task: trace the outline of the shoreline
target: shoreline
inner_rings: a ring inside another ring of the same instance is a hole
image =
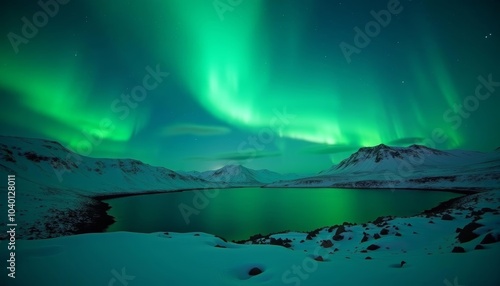
[[[116,218],[108,214],[108,212],[111,207],[106,201],[106,200],[118,198],[145,195],[188,192],[199,190],[209,190],[218,189],[222,190],[246,188],[267,188],[264,186],[231,186],[233,187],[219,188],[194,188],[166,191],[150,191],[139,193],[131,193],[121,194],[103,195],[91,197],[94,201],[99,202],[101,213],[92,224],[93,226],[90,232],[105,233],[108,227],[115,223],[116,223]],[[415,216],[433,214],[445,211],[453,207],[454,203],[458,202],[466,197],[476,194],[481,193],[484,189],[479,190],[463,189],[431,189],[409,188],[392,189],[388,188],[372,188],[322,187],[309,187],[316,189],[320,188],[329,189],[350,189],[355,190],[364,189],[369,191],[372,190],[395,190],[430,191],[434,192],[438,191],[458,194],[463,195],[458,197],[441,202],[436,206],[428,210],[424,210]],[[269,189],[287,189],[304,188],[302,187],[269,187]],[[249,241],[256,235],[252,235],[246,239],[238,241],[233,241],[236,243],[244,243]],[[264,237],[282,233],[284,232],[269,233]],[[310,231],[303,231],[303,233],[308,233],[316,231],[314,230]],[[89,233],[90,228],[86,228],[87,232],[81,232],[84,233]],[[352,223],[352,225],[359,225],[356,223]],[[102,211],[103,209],[106,209],[103,214]],[[330,227],[332,226],[326,226],[321,228]]]
[[[271,186],[262,186],[262,188],[273,189],[279,188],[286,189],[290,188],[291,189],[299,188],[312,189],[324,188],[325,189],[341,189],[364,190],[391,190],[398,191],[405,190],[428,191],[438,191],[445,192],[462,194],[467,195],[485,192],[493,190],[494,189],[490,189],[476,188],[474,191],[474,188],[446,189],[440,189],[418,188],[390,188],[382,187],[378,188],[356,187],[341,187],[333,186],[335,187],[329,186],[310,186],[306,187],[300,186],[288,186],[284,187],[280,186],[275,187]]]
[[[288,186],[286,187],[269,187],[265,185],[258,185],[256,186],[250,185],[248,186],[233,186],[221,188],[192,188],[173,190],[167,190],[151,191],[132,193],[121,193],[106,195],[101,195],[89,196],[89,198],[95,199],[101,201],[113,199],[118,198],[135,196],[146,195],[187,192],[201,190],[212,190],[216,189],[223,190],[231,189],[250,188],[277,189],[295,189],[299,188],[310,189],[341,189],[364,190],[392,190],[396,191],[401,190],[430,191],[436,191],[454,193],[466,195],[475,194],[491,190],[489,189],[476,188],[475,191],[473,188],[455,189],[446,189],[412,188],[367,188],[345,187],[299,187],[301,186],[293,187]]]
[[[337,227],[344,225],[356,226],[357,225],[363,225],[367,223],[373,223],[378,220],[382,218],[391,218],[388,220],[392,220],[398,218],[407,218],[419,216],[426,216],[435,215],[444,212],[453,208],[455,204],[466,198],[482,192],[469,192],[467,194],[441,202],[436,206],[430,209],[424,210],[417,214],[410,216],[384,216],[378,217],[372,220],[365,223],[357,223],[345,222],[340,225],[325,226],[309,231],[293,231],[299,233],[313,233],[323,229]],[[273,235],[277,235],[285,233],[290,232],[290,230],[286,230],[267,234],[268,235],[255,234],[246,239],[237,241],[233,241],[234,243],[243,244],[247,242],[253,242],[253,238],[254,240],[257,235],[257,238],[268,238]],[[455,191],[451,193],[456,193]]]
[[[222,190],[226,189],[249,188],[259,188],[262,186],[230,186],[232,187],[216,188],[218,187],[208,188],[192,188],[173,190],[148,191],[144,192],[134,193],[120,193],[107,195],[103,195],[89,196],[89,198],[95,199],[101,201],[118,198],[135,196],[146,195],[162,194],[171,193],[175,193],[188,192],[200,190],[212,190],[217,189]]]

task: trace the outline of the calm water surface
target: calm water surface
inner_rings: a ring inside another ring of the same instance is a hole
[[[257,233],[265,234],[288,230],[301,231],[310,231],[317,228],[346,222],[359,223],[368,222],[380,216],[390,215],[397,216],[411,216],[436,206],[441,202],[460,196],[459,194],[444,192],[408,190],[375,190],[318,188],[313,189],[301,188],[278,189],[258,188],[237,188],[221,190],[216,197],[211,196],[214,192],[206,193],[211,197],[204,209],[198,209],[199,213],[190,215],[188,224],[180,210],[180,206],[194,207],[193,199],[206,191],[193,191],[124,197],[107,200],[112,208],[107,212],[117,220],[107,231],[156,232],[160,231],[183,232],[193,232],[197,231],[215,234],[230,240],[245,239]]]

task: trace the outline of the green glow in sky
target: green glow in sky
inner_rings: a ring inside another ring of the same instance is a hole
[[[220,16],[211,1],[153,1],[125,2],[119,5],[94,1],[69,3],[44,27],[15,53],[6,36],[0,46],[0,78],[2,134],[46,138],[59,141],[75,151],[88,134],[100,134],[103,140],[94,145],[91,156],[112,157],[130,157],[175,169],[208,169],[225,163],[221,159],[237,152],[241,143],[269,127],[279,112],[291,115],[291,119],[275,130],[274,138],[248,167],[274,169],[280,171],[305,171],[306,165],[318,171],[350,154],[348,149],[393,142],[404,145],[431,138],[436,129],[442,130],[447,139],[433,147],[490,150],[500,146],[500,135],[497,131],[500,99],[496,92],[457,127],[443,117],[444,112],[455,109],[468,96],[473,95],[480,75],[500,80],[498,27],[490,25],[497,18],[490,8],[464,5],[451,8],[446,5],[401,1],[405,9],[348,63],[339,47],[340,42],[353,42],[355,26],[363,27],[372,18],[370,11],[383,9],[387,2],[339,3],[320,1],[220,1],[234,4]],[[158,66],[171,75],[123,117],[112,108],[112,103],[141,83],[147,66]],[[40,9],[35,5],[17,5],[3,21],[1,33],[15,32],[22,35],[20,18]],[[114,127],[103,131],[102,122],[107,119]]]

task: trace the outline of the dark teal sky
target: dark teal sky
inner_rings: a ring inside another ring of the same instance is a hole
[[[288,0],[262,1],[212,0],[128,1],[43,1],[46,10],[34,1],[9,1],[1,16],[0,66],[1,134],[45,138],[58,141],[74,151],[94,157],[132,158],[177,170],[207,170],[231,163],[241,163],[252,168],[265,168],[282,172],[315,172],[327,168],[360,147],[381,144],[404,145],[419,143],[442,149],[457,148],[488,151],[500,146],[499,117],[500,97],[499,20],[500,5],[495,1],[308,1]]]

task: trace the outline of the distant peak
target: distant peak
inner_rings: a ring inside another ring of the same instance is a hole
[[[224,173],[229,173],[234,174],[239,173],[248,169],[242,166],[243,165],[235,164],[229,164],[231,165],[226,165],[216,170],[214,174],[218,174],[217,175]]]
[[[241,165],[237,164],[229,164],[231,165],[226,165],[221,168],[222,169],[228,169],[241,168],[245,168]]]
[[[372,147],[363,147],[358,150],[361,151],[372,151],[372,150],[376,151],[385,150],[394,151],[415,150],[423,150],[436,151],[440,151],[423,145],[415,144],[413,144],[407,147],[403,147],[389,146],[385,144],[380,144]]]
[[[410,145],[408,148],[419,149],[432,149],[428,147],[427,146],[415,144]]]
[[[364,151],[379,150],[386,149],[390,149],[392,148],[384,144],[380,144],[375,146],[369,147],[362,147],[357,151]]]

